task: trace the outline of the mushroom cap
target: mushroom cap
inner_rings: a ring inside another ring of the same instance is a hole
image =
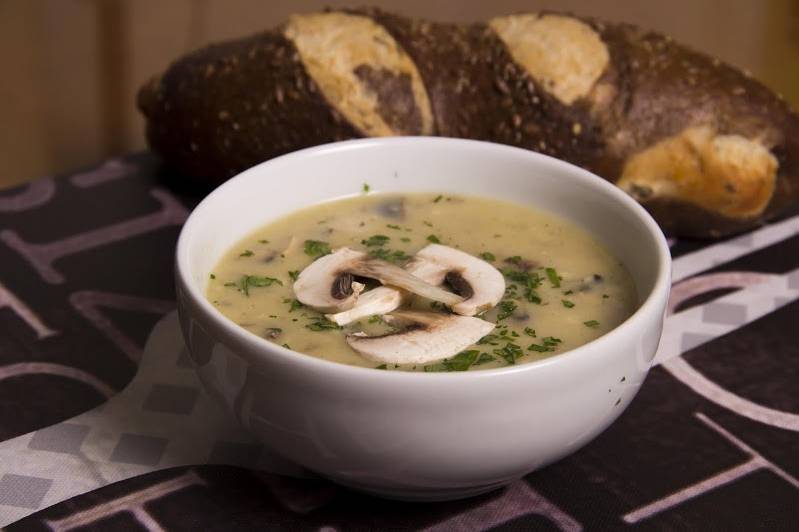
[[[353,306],[364,288],[363,284],[355,282],[350,270],[353,264],[363,260],[368,256],[364,253],[344,247],[331,254],[320,257],[302,271],[293,285],[293,290],[298,301],[308,306],[324,312],[336,312],[349,309]]]
[[[431,312],[401,311],[386,316],[389,320],[393,319],[409,323],[410,327],[402,331],[385,335],[372,337],[351,335],[347,337],[348,344],[356,351],[367,358],[381,363],[404,364],[428,363],[455,355],[476,342],[494,329],[495,325],[479,318]]]
[[[505,281],[502,273],[489,263],[479,258],[454,248],[438,244],[430,244],[417,253],[414,260],[422,261],[424,270],[432,271],[439,267],[439,278],[427,277],[428,281],[434,284],[440,284],[446,280],[466,299],[451,306],[453,312],[466,316],[472,316],[489,309],[499,303],[505,292]]]

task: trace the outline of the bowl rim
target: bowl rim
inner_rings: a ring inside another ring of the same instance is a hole
[[[410,381],[420,380],[430,382],[440,379],[478,380],[538,371],[544,368],[571,364],[588,356],[594,356],[593,351],[612,348],[616,338],[644,324],[648,316],[654,313],[663,315],[671,284],[671,255],[665,235],[650,214],[638,203],[612,183],[582,168],[557,158],[522,148],[485,141],[445,137],[408,136],[358,139],[328,143],[299,150],[267,160],[235,175],[208,194],[192,211],[181,229],[176,247],[175,272],[186,296],[215,326],[220,327],[228,338],[232,337],[248,346],[248,352],[239,355],[266,361],[266,357],[277,357],[312,372],[323,371],[334,377],[343,377]],[[654,284],[646,298],[627,319],[600,337],[567,351],[542,359],[504,367],[472,371],[447,372],[387,371],[335,362],[289,349],[269,341],[234,323],[211,304],[189,276],[189,236],[196,221],[223,192],[249,176],[261,172],[263,168],[288,161],[322,156],[340,151],[385,146],[402,146],[416,144],[459,145],[472,148],[505,151],[509,156],[519,156],[537,160],[546,165],[553,165],[568,172],[571,179],[575,179],[590,187],[599,187],[636,215],[646,228],[655,245],[658,268]]]

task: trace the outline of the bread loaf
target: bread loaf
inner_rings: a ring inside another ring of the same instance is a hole
[[[742,231],[774,216],[799,199],[799,119],[782,99],[739,70],[673,42],[670,38],[627,25],[555,13],[509,15],[470,25],[434,23],[397,16],[373,8],[295,15],[279,28],[242,39],[213,45],[183,57],[140,90],[138,104],[147,119],[147,137],[152,148],[187,178],[210,186],[264,160],[307,146],[357,137],[397,135],[437,135],[488,140],[533,150],[573,162],[615,183],[648,208],[667,233],[686,236],[715,237]]]

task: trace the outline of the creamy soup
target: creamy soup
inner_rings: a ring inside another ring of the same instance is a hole
[[[264,226],[236,244],[221,259],[208,280],[207,299],[229,319],[257,335],[301,353],[341,363],[390,370],[417,371],[455,371],[487,369],[525,363],[556,355],[595,339],[622,323],[636,309],[637,295],[626,269],[585,231],[564,219],[515,204],[471,196],[423,194],[365,194],[305,208]],[[404,285],[407,281],[413,291],[418,283],[423,295],[416,295]]]

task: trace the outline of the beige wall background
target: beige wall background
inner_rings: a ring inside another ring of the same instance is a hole
[[[70,171],[119,154],[144,149],[143,123],[134,106],[136,89],[181,54],[210,42],[244,35],[271,27],[285,19],[290,13],[339,6],[364,5],[368,0],[347,1],[173,0],[0,0],[0,61],[3,65],[0,86],[0,188],[54,173]],[[554,9],[602,17],[612,21],[627,21],[671,35],[678,40],[749,71],[799,108],[799,0],[678,0],[656,1],[634,0],[459,0],[395,0],[370,3],[404,14],[437,20],[471,21],[511,12]]]

